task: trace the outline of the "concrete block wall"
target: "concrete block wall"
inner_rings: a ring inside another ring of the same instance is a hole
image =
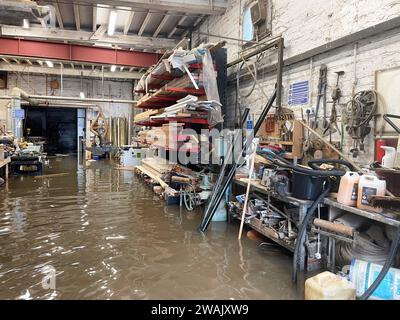
[[[8,89],[0,89],[0,96],[9,96],[14,87],[18,87],[30,94],[61,96],[59,95],[78,97],[81,90],[81,78],[64,77],[63,82],[63,91],[61,95],[61,89],[53,90],[50,87],[50,81],[56,79],[60,82],[60,77],[40,75],[15,74],[9,74],[8,81]],[[104,98],[116,99],[133,100],[132,92],[133,86],[131,81],[109,80],[104,80]],[[129,104],[105,103],[97,103],[102,109],[106,117],[112,116],[115,117],[128,117],[132,112],[132,108]],[[87,98],[103,98],[103,88],[101,79],[83,79],[82,84],[83,90]],[[6,107],[9,101],[7,100],[0,100],[0,121],[5,121],[7,115],[7,111]],[[79,101],[75,104],[79,106]]]
[[[272,36],[282,35],[285,40],[284,60],[348,35],[400,16],[400,0],[383,0],[379,1],[371,0],[317,0],[313,1],[301,0],[296,1],[284,0],[272,0]],[[283,106],[287,107],[288,101],[288,89],[290,84],[299,81],[308,80],[310,85],[309,105],[291,107],[295,110],[296,117],[301,118],[301,109],[316,107],[317,89],[320,65],[326,64],[328,68],[328,102],[336,80],[335,71],[344,70],[345,74],[340,83],[343,95],[341,108],[349,101],[354,92],[375,88],[375,71],[400,66],[400,29],[394,29],[370,38],[315,56],[311,59],[286,67],[283,76]],[[234,0],[224,15],[207,19],[200,28],[201,32],[236,38],[241,37],[241,19],[243,8],[250,1],[240,0]],[[250,107],[251,113],[257,116],[261,111],[267,99],[261,91],[268,96],[273,89],[276,79],[273,73],[259,74],[260,86],[256,86],[254,91],[250,97],[239,99],[241,108]],[[366,151],[355,160],[362,164],[368,164],[373,161],[374,153],[374,137],[371,133],[366,139]],[[233,80],[229,87],[229,100],[227,120],[229,126],[233,126],[236,100],[236,85]],[[240,43],[228,39],[228,61],[236,59],[241,48]],[[275,53],[267,53],[258,64],[258,68],[276,63]],[[345,133],[344,150],[349,156],[353,140]],[[215,37],[195,35],[195,41],[208,41],[215,42],[221,40]],[[246,92],[251,82],[241,83],[241,89]],[[227,73],[235,73],[237,68],[233,66]],[[333,140],[339,140],[339,136],[333,136]],[[328,104],[328,112],[332,105]]]

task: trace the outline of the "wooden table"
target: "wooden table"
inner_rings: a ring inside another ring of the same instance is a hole
[[[7,181],[8,177],[8,165],[11,161],[11,159],[9,156],[8,158],[4,160],[0,160],[0,169],[4,167],[5,167],[5,178]]]

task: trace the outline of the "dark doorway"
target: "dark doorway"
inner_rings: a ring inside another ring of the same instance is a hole
[[[32,107],[25,107],[26,113],[26,118],[24,124],[24,137],[43,137],[46,142],[44,146],[44,151],[50,154],[61,153],[77,153],[77,109],[61,108],[55,108],[51,107],[45,108]]]

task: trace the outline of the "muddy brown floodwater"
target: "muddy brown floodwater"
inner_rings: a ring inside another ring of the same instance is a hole
[[[70,173],[50,178],[11,177],[7,185],[0,187],[0,299],[296,299],[297,295],[290,282],[290,255],[273,246],[260,246],[244,237],[240,243],[237,239],[238,223],[213,222],[205,236],[196,231],[202,212],[191,213],[179,210],[179,206],[165,206],[142,181],[131,172],[114,170],[113,165],[104,160],[85,166],[75,157],[52,158],[45,174],[60,173]],[[47,278],[54,273],[56,278]]]

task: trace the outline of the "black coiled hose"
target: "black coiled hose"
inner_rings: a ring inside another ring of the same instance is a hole
[[[307,168],[302,166],[292,164],[285,159],[279,156],[272,152],[268,151],[269,152],[262,152],[259,154],[271,158],[269,159],[275,166],[283,168],[288,169],[305,174],[316,177],[329,177],[334,176],[338,177],[342,176],[347,172],[344,170],[322,170],[315,166],[318,162],[319,164],[326,163],[333,163],[345,165],[350,168],[354,168],[348,162],[341,160],[332,159],[314,160],[310,161],[309,164],[311,168]]]
[[[367,300],[374,292],[379,286],[382,281],[385,277],[387,273],[392,265],[396,257],[400,242],[400,226],[399,228],[398,226],[396,235],[392,242],[391,249],[390,249],[388,257],[383,267],[378,276],[375,280],[371,285],[364,293],[360,298],[360,300]]]

